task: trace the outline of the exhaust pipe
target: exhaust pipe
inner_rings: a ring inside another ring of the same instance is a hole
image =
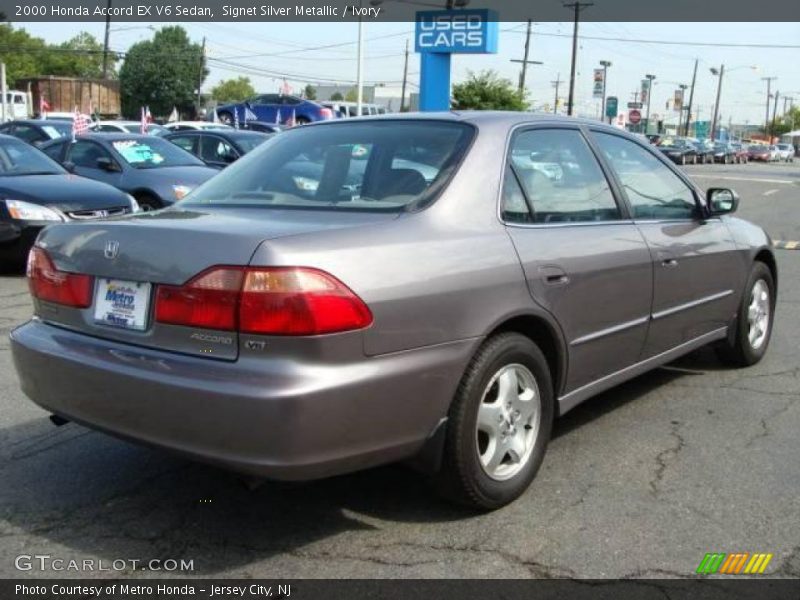
[[[64,425],[70,422],[69,420],[57,415],[53,414],[52,413],[49,417],[50,421],[57,427],[63,426]]]

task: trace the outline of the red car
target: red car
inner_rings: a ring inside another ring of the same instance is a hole
[[[771,162],[772,156],[769,146],[765,145],[752,145],[748,147],[748,159],[756,161]]]
[[[739,143],[731,144],[735,152],[734,157],[734,163],[742,163],[746,164],[749,159],[749,148]]]

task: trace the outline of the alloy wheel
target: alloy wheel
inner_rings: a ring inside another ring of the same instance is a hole
[[[756,350],[760,348],[764,343],[768,334],[771,315],[770,294],[768,285],[763,279],[759,279],[754,285],[751,291],[751,295],[747,313],[748,327],[748,340],[752,348]]]
[[[525,365],[511,364],[503,367],[495,373],[484,390],[478,412],[476,431],[479,460],[484,472],[492,479],[501,481],[510,479],[522,470],[530,459],[539,433],[541,417],[541,397],[535,377]]]

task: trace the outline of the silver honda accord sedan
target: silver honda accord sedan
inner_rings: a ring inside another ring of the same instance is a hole
[[[522,494],[540,468],[555,418],[598,393],[704,345],[715,344],[723,361],[740,368],[760,361],[770,343],[778,276],[769,238],[762,229],[733,216],[739,199],[731,189],[702,190],[644,141],[598,122],[519,113],[476,112],[396,116],[328,122],[287,131],[273,138],[168,209],[104,221],[54,225],[41,232],[27,267],[36,316],[11,333],[13,356],[24,393],[55,416],[250,474],[281,479],[313,479],[409,458],[427,469],[446,496],[483,510],[502,506]]]

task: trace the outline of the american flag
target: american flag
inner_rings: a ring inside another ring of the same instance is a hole
[[[46,100],[43,94],[40,96],[39,109],[40,119],[46,119],[46,114],[51,108],[49,104]]]
[[[283,95],[290,95],[292,92],[292,87],[291,87],[286,79],[283,79],[283,83],[280,89],[280,94]]]
[[[244,118],[245,122],[250,121],[257,121],[258,119],[257,115],[252,111],[249,105],[246,105],[245,108]]]
[[[286,121],[286,125],[289,127],[293,127],[297,124],[296,120],[296,116],[295,109],[293,109],[291,115],[291,117]]]
[[[234,109],[234,127],[237,131],[239,128],[239,121],[238,110]]]
[[[76,106],[73,114],[72,133],[73,141],[78,136],[83,135],[89,132],[89,121],[85,115],[81,114],[77,106]]]
[[[140,134],[144,135],[147,134],[148,125],[147,112],[145,107],[141,107],[140,131]]]
[[[281,116],[280,109],[278,109],[276,113],[275,122],[277,125],[281,124]]]

